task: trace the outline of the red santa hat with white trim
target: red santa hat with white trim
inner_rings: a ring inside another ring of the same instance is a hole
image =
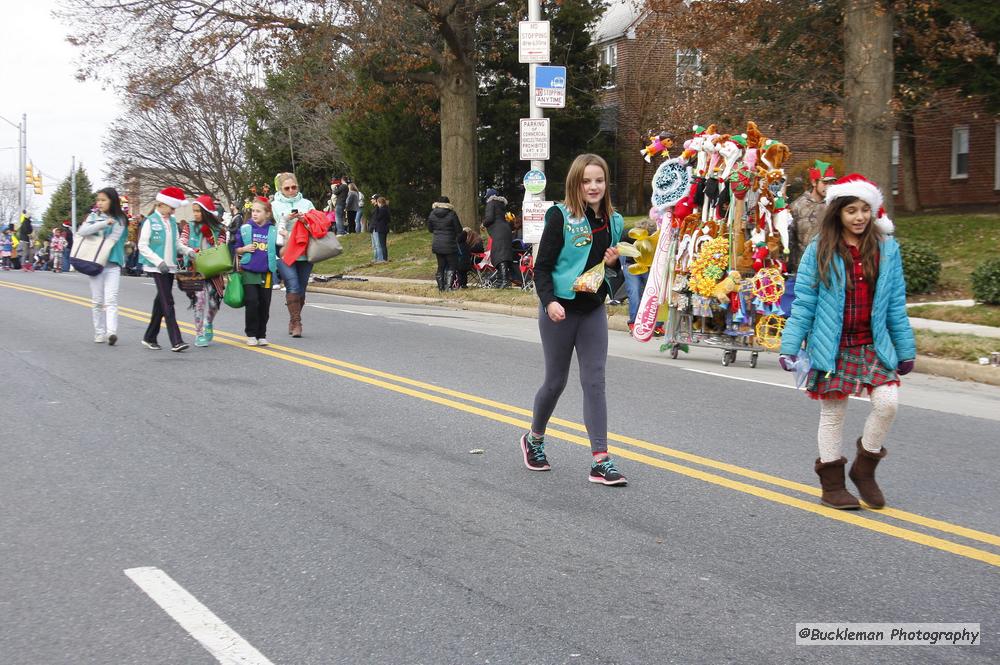
[[[158,202],[163,203],[173,208],[178,208],[186,202],[185,194],[183,190],[177,187],[168,187],[163,189],[156,195],[155,200]]]
[[[883,205],[884,201],[882,192],[877,185],[860,174],[852,173],[841,178],[826,187],[825,201],[828,206],[837,198],[846,197],[856,198],[868,203],[872,210],[877,211],[875,226],[883,235],[891,235],[894,231],[894,225],[891,219],[887,216]]]

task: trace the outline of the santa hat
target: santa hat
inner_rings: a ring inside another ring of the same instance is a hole
[[[173,208],[177,208],[184,204],[186,199],[184,191],[177,187],[167,187],[162,190],[156,195],[155,200]]]
[[[216,210],[214,201],[209,195],[203,194],[195,199],[194,203],[211,215],[216,216]]]
[[[891,235],[894,230],[894,225],[891,219],[887,217],[883,204],[883,195],[877,185],[860,174],[852,173],[837,180],[826,188],[825,201],[827,205],[831,204],[836,198],[849,197],[857,198],[867,203],[872,209],[877,211],[875,225],[883,235]]]

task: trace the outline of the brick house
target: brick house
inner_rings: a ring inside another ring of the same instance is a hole
[[[613,201],[626,214],[641,214],[648,210],[652,176],[659,159],[648,165],[640,154],[650,133],[666,128],[657,126],[661,112],[679,91],[697,89],[701,55],[681,50],[668,34],[641,29],[644,21],[651,15],[650,10],[637,6],[630,0],[615,0],[608,8],[594,32],[594,42],[599,54],[599,63],[609,68],[610,81],[600,96],[603,130],[611,135],[615,154],[609,159]],[[917,190],[920,206],[931,208],[958,205],[1000,205],[1000,115],[988,113],[982,101],[946,91],[926,110],[917,114],[914,124]],[[788,166],[791,193],[801,191],[802,184],[798,178],[817,157],[840,164],[844,141],[842,111],[838,107],[818,111],[830,121],[817,126],[773,128],[761,123],[763,133],[781,139],[794,153]],[[900,137],[897,131],[892,150],[894,204],[903,205],[903,180],[900,163]],[[699,118],[690,121],[708,124],[712,118]],[[728,132],[742,129],[725,127]],[[681,134],[678,143],[688,138]]]

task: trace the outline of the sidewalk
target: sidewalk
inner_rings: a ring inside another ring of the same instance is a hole
[[[520,305],[506,305],[497,303],[453,300],[392,293],[390,288],[385,292],[365,291],[337,288],[338,279],[327,282],[309,284],[309,289],[329,294],[364,299],[411,304],[431,305],[461,310],[478,311],[530,318],[537,317],[538,308]],[[916,371],[961,380],[1000,385],[1000,369],[955,360],[918,356]],[[913,328],[956,334],[965,334],[998,339],[997,347],[1000,351],[1000,328],[911,317],[910,321]],[[345,275],[349,279],[358,279],[384,284],[388,287],[395,283],[430,285],[435,283],[431,280]],[[627,331],[627,318],[621,315],[612,315],[607,322],[610,330]],[[953,302],[941,304],[957,304]]]

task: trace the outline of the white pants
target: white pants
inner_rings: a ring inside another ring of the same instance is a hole
[[[95,335],[117,334],[118,316],[118,296],[121,272],[121,267],[116,263],[109,263],[100,274],[89,278],[92,298],[92,312]]]

